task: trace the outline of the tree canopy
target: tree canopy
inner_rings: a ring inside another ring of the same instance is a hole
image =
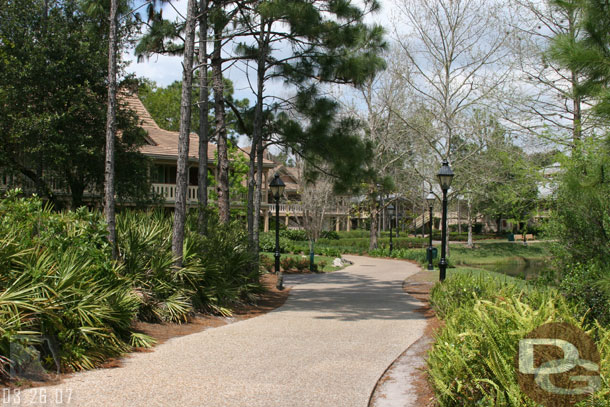
[[[83,204],[83,194],[87,188],[101,190],[104,174],[104,155],[107,96],[108,42],[96,19],[84,12],[77,0],[57,1],[25,0],[25,2],[9,2],[0,9],[0,114],[0,160],[7,171],[20,174],[35,184],[37,193],[54,201],[53,186],[67,187],[71,194],[71,205],[76,206]],[[121,136],[117,143],[117,193],[123,197],[147,194],[145,160],[136,150],[144,140],[134,115],[124,108],[119,111],[117,121]]]

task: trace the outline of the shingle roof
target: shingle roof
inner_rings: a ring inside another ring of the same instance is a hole
[[[148,135],[147,143],[140,148],[140,152],[146,155],[161,158],[176,159],[178,155],[178,132],[161,129],[156,123],[139,98],[136,93],[121,92],[120,96],[120,100],[124,103],[138,115],[140,127],[147,131]],[[189,159],[194,161],[198,160],[198,149],[199,139],[196,133],[191,133],[189,141]],[[214,162],[217,148],[216,144],[208,143],[208,159]],[[275,165],[272,161],[265,159],[263,162],[265,167],[271,167]]]
[[[298,178],[299,178],[298,171],[297,167],[289,167],[282,164],[276,164],[271,173],[272,174],[279,173],[282,180],[286,185],[285,189],[288,191],[299,191]]]

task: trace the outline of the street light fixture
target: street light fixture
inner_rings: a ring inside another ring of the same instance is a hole
[[[387,212],[390,218],[389,220],[390,226],[390,243],[389,250],[390,258],[392,253],[393,247],[393,242],[392,238],[393,234],[392,228],[393,224],[393,218],[395,210],[394,206],[391,203],[387,208]]]
[[[437,175],[443,194],[442,207],[442,226],[441,257],[439,263],[440,274],[439,279],[440,281],[444,281],[446,274],[447,263],[446,258],[447,230],[447,192],[451,185],[454,174],[449,165],[447,160],[445,160],[442,165]]]
[[[433,208],[436,198],[431,189],[428,195],[427,194],[426,200],[428,204],[429,210],[429,236],[428,259],[428,270],[433,270],[433,263],[432,265],[433,257],[433,246],[432,242],[433,238],[432,236],[433,232]]]
[[[280,198],[284,191],[285,185],[278,174],[276,173],[269,186],[273,196],[275,200],[276,211],[275,224],[276,233],[275,252],[274,256],[275,258],[275,270],[277,277],[277,288],[282,291],[283,287],[283,276],[280,269],[280,256],[279,233],[279,202]]]

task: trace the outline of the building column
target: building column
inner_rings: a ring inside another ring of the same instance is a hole
[[[335,229],[336,227],[336,232],[339,232],[340,230],[340,217],[337,216],[335,219],[336,224],[335,227],[336,225]]]
[[[268,210],[264,210],[264,232],[269,232],[269,210],[267,209]]]
[[[346,217],[347,221],[346,229],[348,232],[351,231],[351,218],[349,215]]]
[[[288,227],[289,223],[289,217],[286,213],[285,218],[285,226]]]

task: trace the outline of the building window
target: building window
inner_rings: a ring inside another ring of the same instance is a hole
[[[152,171],[152,178],[154,183],[172,184],[176,184],[176,165],[165,165],[155,164]]]

